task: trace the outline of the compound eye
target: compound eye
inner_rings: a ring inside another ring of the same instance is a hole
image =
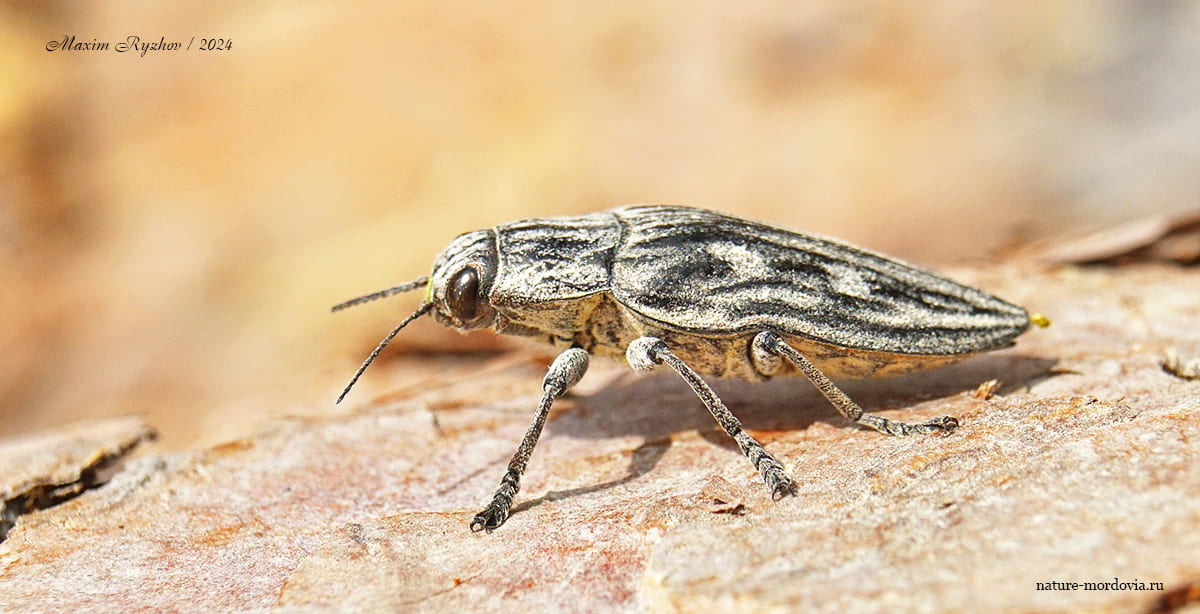
[[[456,274],[451,281],[447,291],[446,302],[449,309],[455,318],[461,322],[469,322],[475,319],[477,312],[479,281],[478,274],[474,268],[467,267]]]

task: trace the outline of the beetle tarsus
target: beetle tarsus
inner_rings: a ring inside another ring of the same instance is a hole
[[[864,412],[856,422],[886,434],[903,437],[941,432],[949,433],[954,431],[958,425],[958,420],[950,416],[942,416],[923,423],[909,423],[885,418]]]
[[[498,493],[484,510],[474,516],[470,524],[470,531],[475,532],[485,531],[489,533],[503,524],[509,516],[511,507],[512,499]]]
[[[798,493],[798,486],[777,462],[769,471],[763,474],[764,479],[771,490],[773,500],[778,501],[788,496],[796,496]]]

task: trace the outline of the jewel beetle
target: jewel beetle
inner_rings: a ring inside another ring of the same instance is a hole
[[[510,463],[493,498],[469,525],[473,531],[492,531],[505,522],[552,403],[582,379],[592,354],[625,358],[633,369],[644,373],[664,364],[682,377],[758,471],[776,500],[796,493],[796,485],[782,465],[749,434],[701,376],[755,380],[803,373],[845,418],[887,434],[902,436],[955,430],[958,420],[946,415],[916,424],[868,414],[829,379],[899,375],[949,363],[981,352],[1008,346],[1032,324],[1046,325],[1048,320],[985,292],[885,256],[839,242],[703,209],[645,204],[574,217],[528,219],[459,235],[435,260],[430,276],[335,305],[333,311],[411,290],[425,289],[422,304],[389,333],[359,368],[338,398],[339,403],[387,343],[407,324],[428,313],[441,324],[461,330],[492,328],[496,333],[534,338],[563,349],[549,368],[534,418]]]

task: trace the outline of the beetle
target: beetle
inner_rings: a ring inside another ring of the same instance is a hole
[[[490,502],[470,523],[471,531],[492,531],[504,523],[553,401],[575,385],[587,371],[590,354],[625,358],[634,370],[645,373],[663,364],[679,374],[755,467],[776,500],[796,493],[797,487],[780,462],[755,441],[701,376],[755,380],[796,373],[805,375],[846,419],[897,436],[954,431],[958,420],[946,415],[920,423],[902,422],[867,413],[829,379],[892,376],[942,365],[988,350],[1009,346],[1034,323],[1045,325],[1046,319],[987,293],[914,266],[840,242],[708,210],[677,206],[643,205],[578,216],[528,219],[460,235],[436,258],[430,276],[335,305],[333,311],[403,292],[425,288],[422,304],[387,335],[359,368],[338,398],[340,403],[364,371],[399,331],[427,313],[441,324],[461,330],[489,328],[501,334],[534,338],[562,348],[543,381],[543,394],[531,423]]]

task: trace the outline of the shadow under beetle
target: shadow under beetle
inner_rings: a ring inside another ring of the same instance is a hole
[[[902,436],[955,430],[958,420],[947,415],[921,423],[906,423],[867,413],[835,386],[830,377],[860,378],[898,375],[949,363],[980,352],[1008,346],[1033,323],[1047,325],[1046,319],[984,292],[890,258],[841,243],[706,210],[672,206],[635,206],[575,217],[529,219],[460,235],[437,257],[430,276],[337,305],[334,310],[424,287],[425,298],[417,309],[390,332],[360,367],[338,398],[339,403],[376,356],[405,325],[428,313],[445,326],[463,330],[488,327],[499,333],[534,338],[564,349],[549,368],[534,419],[510,462],[492,501],[469,523],[472,531],[493,530],[506,521],[522,475],[554,401],[582,379],[591,355],[624,356],[633,369],[644,373],[663,363],[681,376],[758,471],[776,499],[796,494],[796,485],[780,463],[751,436],[700,375],[756,380],[803,373],[845,418],[887,434]]]

